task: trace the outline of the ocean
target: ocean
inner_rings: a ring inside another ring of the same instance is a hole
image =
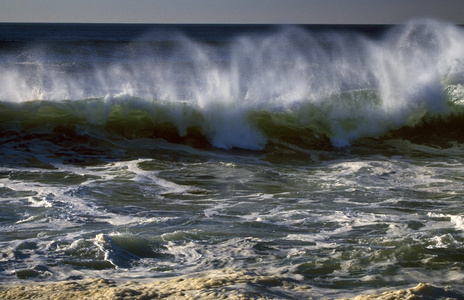
[[[147,299],[157,298],[230,299],[336,299],[388,292],[397,296],[415,294],[427,298],[464,298],[464,27],[432,20],[413,20],[401,25],[226,25],[81,24],[0,24],[0,299],[32,298]]]

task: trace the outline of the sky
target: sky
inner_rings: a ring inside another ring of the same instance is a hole
[[[405,22],[411,19],[424,18],[430,18],[458,24],[464,24],[464,0],[0,0],[0,22],[43,22],[98,23],[254,23],[295,24],[388,24]]]

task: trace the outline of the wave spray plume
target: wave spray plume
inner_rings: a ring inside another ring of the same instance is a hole
[[[180,35],[175,36],[170,52],[159,46],[159,37],[148,35],[107,52],[87,54],[98,57],[93,64],[79,64],[76,60],[86,53],[81,50],[63,58],[53,46],[30,46],[24,49],[21,55],[7,60],[0,71],[0,94],[3,110],[34,110],[29,114],[40,114],[40,107],[51,106],[47,111],[73,116],[77,123],[103,126],[111,132],[121,133],[120,127],[125,127],[130,123],[133,129],[122,133],[128,137],[149,136],[168,131],[182,138],[194,132],[205,138],[215,147],[229,149],[233,147],[256,150],[263,149],[267,143],[298,134],[308,145],[326,137],[336,147],[346,146],[362,137],[377,137],[393,129],[419,124],[426,116],[449,115],[463,99],[464,67],[464,31],[459,27],[434,21],[421,20],[394,27],[380,37],[373,38],[351,32],[313,32],[297,27],[285,27],[263,34],[239,36],[230,43],[220,44],[199,42]]]

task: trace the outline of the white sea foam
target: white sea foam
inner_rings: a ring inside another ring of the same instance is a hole
[[[351,161],[345,161],[338,163],[332,163],[328,166],[332,172],[324,175],[325,181],[324,185],[328,188],[334,187],[335,188],[358,189],[358,190],[400,187],[409,188],[413,187],[418,190],[433,192],[438,192],[445,186],[450,185],[450,190],[454,189],[455,184],[453,180],[443,175],[443,170],[440,166],[434,167],[417,165],[409,163],[401,159],[392,159],[387,160],[381,159],[380,161],[376,159],[359,161],[355,160]]]
[[[438,227],[439,228],[443,226],[443,227],[447,227],[448,226],[444,223],[452,223],[456,229],[460,231],[464,231],[464,217],[461,215],[444,214],[440,213],[434,213],[428,212],[427,216],[434,219],[440,219],[435,222],[435,224],[430,224],[430,226]]]
[[[147,49],[141,57],[129,57],[130,65],[114,62],[110,64],[98,64],[77,74],[64,74],[47,63],[47,54],[41,49],[29,49],[32,54],[29,69],[14,65],[3,68],[0,74],[0,100],[18,103],[33,100],[76,100],[105,97],[105,105],[95,102],[87,105],[80,113],[93,124],[104,124],[113,105],[129,105],[130,109],[140,109],[151,114],[154,120],[167,119],[177,126],[180,135],[186,135],[186,128],[198,126],[213,145],[220,148],[232,148],[263,149],[268,139],[249,119],[250,112],[262,111],[294,113],[301,124],[323,123],[334,146],[344,147],[359,137],[380,135],[390,129],[417,122],[426,114],[447,114],[447,101],[444,91],[449,83],[462,84],[464,60],[464,34],[461,28],[433,21],[418,20],[394,28],[381,39],[372,40],[362,36],[346,34],[327,33],[323,39],[296,27],[286,27],[270,34],[250,37],[242,36],[227,45],[227,62],[214,60],[219,50],[186,38],[179,42],[172,55],[163,62],[153,59],[153,49]],[[352,90],[373,90],[381,96],[378,104],[375,99],[362,99],[362,95],[353,94],[347,98],[332,96]],[[159,99],[172,108],[160,115],[152,99]],[[194,111],[200,111],[200,118],[194,115]],[[134,43],[133,47],[139,47],[141,43]],[[183,64],[179,73],[179,64]]]
[[[34,208],[46,208],[47,212],[40,216],[30,216],[26,214],[24,219],[18,221],[15,226],[19,229],[34,226],[39,222],[40,226],[63,229],[85,223],[86,218],[100,218],[113,225],[118,226],[136,223],[140,224],[158,222],[173,218],[153,217],[144,218],[111,212],[98,206],[86,197],[80,197],[78,190],[87,188],[91,189],[95,186],[121,179],[131,180],[141,183],[145,182],[159,186],[162,192],[169,193],[184,193],[187,188],[156,177],[156,172],[149,172],[141,170],[137,165],[144,160],[111,163],[103,166],[84,168],[55,164],[56,170],[33,169],[25,170],[21,173],[34,174],[38,177],[43,176],[63,176],[67,174],[72,176],[76,175],[87,179],[75,185],[52,185],[45,183],[21,180],[1,179],[0,184],[13,191],[35,194],[26,198],[27,205]],[[1,168],[4,172],[8,171],[15,175],[16,170],[8,168]],[[21,198],[1,199],[3,200],[22,202]],[[20,171],[18,176],[22,176]]]

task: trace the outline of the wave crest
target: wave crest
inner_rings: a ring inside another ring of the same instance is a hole
[[[380,137],[391,131],[420,124],[427,118],[449,118],[463,97],[459,92],[464,81],[464,31],[459,27],[432,21],[414,21],[393,28],[380,37],[373,38],[347,31],[313,32],[296,27],[284,27],[270,33],[258,35],[246,35],[221,43],[202,43],[183,37],[169,44],[169,53],[162,47],[144,40],[114,45],[113,55],[95,53],[92,60],[78,61],[79,55],[72,53],[65,59],[51,59],[58,49],[43,47],[22,48],[21,59],[6,61],[0,71],[0,96],[5,124],[1,125],[6,131],[9,126],[32,127],[46,127],[53,123],[64,124],[103,126],[107,132],[128,137],[161,137],[171,141],[186,142],[187,136],[223,149],[240,148],[262,150],[269,141],[282,140],[306,144],[319,143],[327,138],[334,147],[346,147],[362,137]]]

